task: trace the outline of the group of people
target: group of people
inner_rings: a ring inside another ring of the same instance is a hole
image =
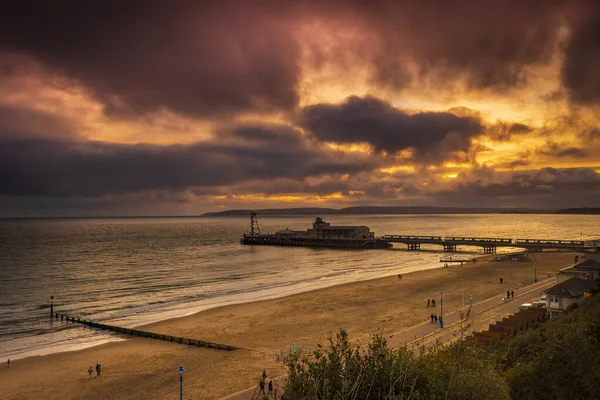
[[[507,290],[506,293],[506,298],[504,299],[509,299],[514,298],[514,291],[512,290]],[[500,284],[507,284],[507,282],[501,277],[499,278]],[[518,290],[518,286],[517,288],[514,290]]]
[[[96,377],[99,378],[101,374],[101,365],[97,363],[95,368],[96,370]],[[92,378],[93,374],[93,369],[91,365],[88,370],[89,378],[90,379]]]
[[[436,305],[436,303],[435,299],[427,299],[427,307],[435,307]]]
[[[431,323],[437,323],[438,321],[438,317],[437,315],[432,313],[430,316],[431,320]]]
[[[266,382],[267,378],[267,375],[265,370],[264,369],[259,383],[260,390],[259,391],[259,395],[262,394],[267,394],[265,391],[265,386],[267,386]],[[273,381],[269,379],[268,386],[268,394],[272,394],[273,390]]]

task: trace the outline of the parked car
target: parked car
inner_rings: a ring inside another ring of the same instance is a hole
[[[523,304],[519,307],[520,312],[521,311],[525,311],[531,308],[532,308],[532,304],[530,303],[525,303]]]
[[[545,295],[541,297],[538,301],[543,303],[546,304],[547,302],[547,298]]]

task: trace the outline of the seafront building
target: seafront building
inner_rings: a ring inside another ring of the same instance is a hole
[[[590,258],[566,268],[559,270],[559,279],[567,279],[573,276],[578,276],[584,279],[589,279],[591,280],[600,279],[600,262]]]
[[[374,233],[370,232],[370,228],[366,226],[331,226],[331,224],[324,221],[321,217],[317,217],[312,228],[305,231],[296,231],[287,229],[276,232],[276,235],[281,236],[302,236],[332,239],[374,239]]]
[[[593,291],[597,288],[598,284],[597,280],[585,279],[578,276],[573,276],[563,281],[562,281],[548,289],[544,292],[547,299],[547,307],[548,313],[552,316],[565,311],[570,305],[583,303],[584,299],[591,296]]]

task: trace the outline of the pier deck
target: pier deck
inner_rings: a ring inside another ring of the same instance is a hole
[[[271,234],[261,234],[257,235],[244,235],[240,242],[245,245],[258,245],[308,247],[337,248],[352,249],[384,249],[392,247],[393,243],[407,244],[408,250],[415,251],[421,250],[421,245],[437,245],[442,246],[445,252],[456,252],[458,246],[474,246],[483,248],[484,254],[495,253],[498,247],[507,247],[520,248],[535,252],[551,249],[558,249],[574,251],[584,251],[597,250],[597,244],[590,241],[564,240],[542,239],[520,239],[498,238],[424,236],[414,235],[387,235],[370,239],[356,239],[328,238],[305,236],[283,236]]]

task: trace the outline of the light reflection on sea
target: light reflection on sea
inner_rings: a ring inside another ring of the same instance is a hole
[[[55,311],[67,314],[129,327],[192,313],[218,306],[278,297],[347,282],[440,267],[441,252],[407,252],[401,244],[394,250],[337,250],[239,245],[240,234],[248,229],[248,219],[243,217],[222,218],[138,218],[90,219],[0,220],[0,361],[80,348],[112,340],[120,337],[49,319],[49,296],[55,295]],[[347,215],[324,216],[326,220],[338,225],[368,225],[377,235],[392,234],[567,239],[585,240],[599,237],[600,216],[495,214],[491,215]],[[273,232],[284,228],[306,230],[312,223],[311,216],[259,217],[261,230]],[[465,247],[458,250],[482,253],[481,249]]]

